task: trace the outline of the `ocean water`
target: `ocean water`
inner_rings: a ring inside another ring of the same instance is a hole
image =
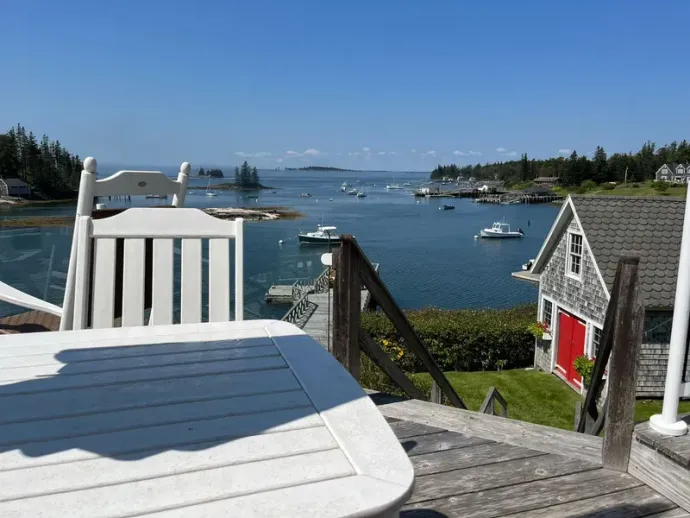
[[[510,274],[536,255],[558,211],[558,207],[547,205],[498,205],[473,203],[471,199],[419,199],[411,196],[411,190],[385,190],[386,183],[419,183],[428,180],[428,173],[280,171],[260,171],[262,183],[276,189],[260,192],[258,200],[247,198],[247,193],[220,191],[217,197],[204,196],[208,179],[191,179],[186,207],[273,206],[289,207],[305,214],[304,219],[269,222],[246,222],[245,227],[245,305],[248,318],[280,318],[290,307],[265,304],[264,298],[270,284],[317,276],[323,269],[320,258],[324,248],[299,246],[297,235],[300,230],[314,230],[318,224],[335,225],[339,232],[353,234],[371,261],[380,263],[380,274],[400,306],[407,309],[433,306],[445,308],[504,308],[536,300],[536,288],[526,282],[513,279]],[[61,305],[64,280],[60,274],[66,272],[72,228],[0,229],[0,281]],[[497,240],[473,239],[480,229],[503,220],[526,231],[523,239]],[[46,207],[2,208],[0,218],[52,215],[74,215],[74,204]],[[114,200],[102,200],[109,208],[123,205],[144,206],[157,204],[160,200],[133,199],[131,204]],[[339,191],[343,181],[367,192],[367,198],[355,198]],[[0,303],[0,316],[15,313],[17,308]],[[457,209],[450,211],[437,210],[444,203],[453,203]],[[308,191],[310,199],[298,196]]]

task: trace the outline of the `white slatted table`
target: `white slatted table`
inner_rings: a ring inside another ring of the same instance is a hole
[[[412,465],[387,423],[356,382],[323,347],[288,322],[256,321],[140,327],[0,336],[0,517],[115,517],[152,515],[164,517],[264,517],[393,516],[411,494],[414,478]]]

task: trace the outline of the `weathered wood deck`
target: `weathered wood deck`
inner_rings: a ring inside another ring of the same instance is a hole
[[[415,491],[400,515],[407,518],[534,517],[631,517],[688,518],[689,514],[630,474],[607,470],[601,467],[601,438],[442,406],[420,401],[406,401],[372,393],[372,398],[387,419],[413,463],[416,473]]]

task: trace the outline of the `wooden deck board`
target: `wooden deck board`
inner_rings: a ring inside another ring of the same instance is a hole
[[[60,321],[60,317],[47,313],[39,311],[29,311],[5,317],[0,318],[0,335],[5,334],[28,333],[34,332],[55,331],[59,329]]]
[[[415,491],[399,516],[406,518],[485,518],[509,516],[532,517],[627,517],[690,518],[688,513],[632,475],[603,469],[600,460],[593,452],[600,440],[565,431],[469,412],[425,402],[402,401],[375,395],[374,399],[409,455],[415,469]],[[585,453],[576,454],[578,449],[584,449]],[[541,433],[541,444],[536,440]]]
[[[332,333],[333,317],[332,313],[334,307],[333,290],[331,287],[330,292],[330,308],[331,312],[330,321],[330,332],[328,324],[329,320],[328,304],[329,292],[309,294],[308,301],[315,306],[313,311],[306,322],[300,326],[303,330],[306,333],[323,345],[324,347],[328,347],[328,336]],[[362,299],[362,310],[364,310],[367,299],[368,290],[362,290],[361,301]]]

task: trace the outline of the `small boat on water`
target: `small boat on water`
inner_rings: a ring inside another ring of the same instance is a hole
[[[349,186],[347,182],[343,182],[343,183],[340,188],[341,192],[346,192]]]
[[[167,199],[167,195],[161,194],[149,194],[151,195],[146,195],[146,198],[149,199]]]
[[[443,211],[448,210],[454,210],[455,208],[455,206],[454,205],[450,205],[444,204],[439,207],[439,210]]]
[[[356,195],[358,194],[358,190],[357,189],[354,189],[347,191],[347,194],[350,195]]]
[[[299,243],[302,245],[336,245],[340,243],[340,237],[337,233],[337,228],[334,226],[326,226],[320,225],[315,232],[302,232],[298,234]]]
[[[491,228],[485,228],[480,231],[480,236],[483,238],[520,238],[524,236],[524,232],[519,227],[517,231],[511,231],[511,228],[509,224],[504,222],[495,222]]]
[[[535,260],[536,259],[530,259],[527,263],[523,264],[521,268],[522,268],[522,271],[530,271]]]
[[[367,195],[366,192],[362,191],[360,192],[359,192],[355,195],[359,198],[363,198],[368,196]]]
[[[214,197],[218,195],[214,192],[210,191],[210,184],[211,180],[209,177],[209,182],[208,182],[206,191],[205,195],[209,197]]]
[[[313,196],[309,193],[302,193],[298,196],[301,197],[311,197]]]
[[[411,187],[412,185],[410,182],[406,182],[402,185],[405,187]]]

